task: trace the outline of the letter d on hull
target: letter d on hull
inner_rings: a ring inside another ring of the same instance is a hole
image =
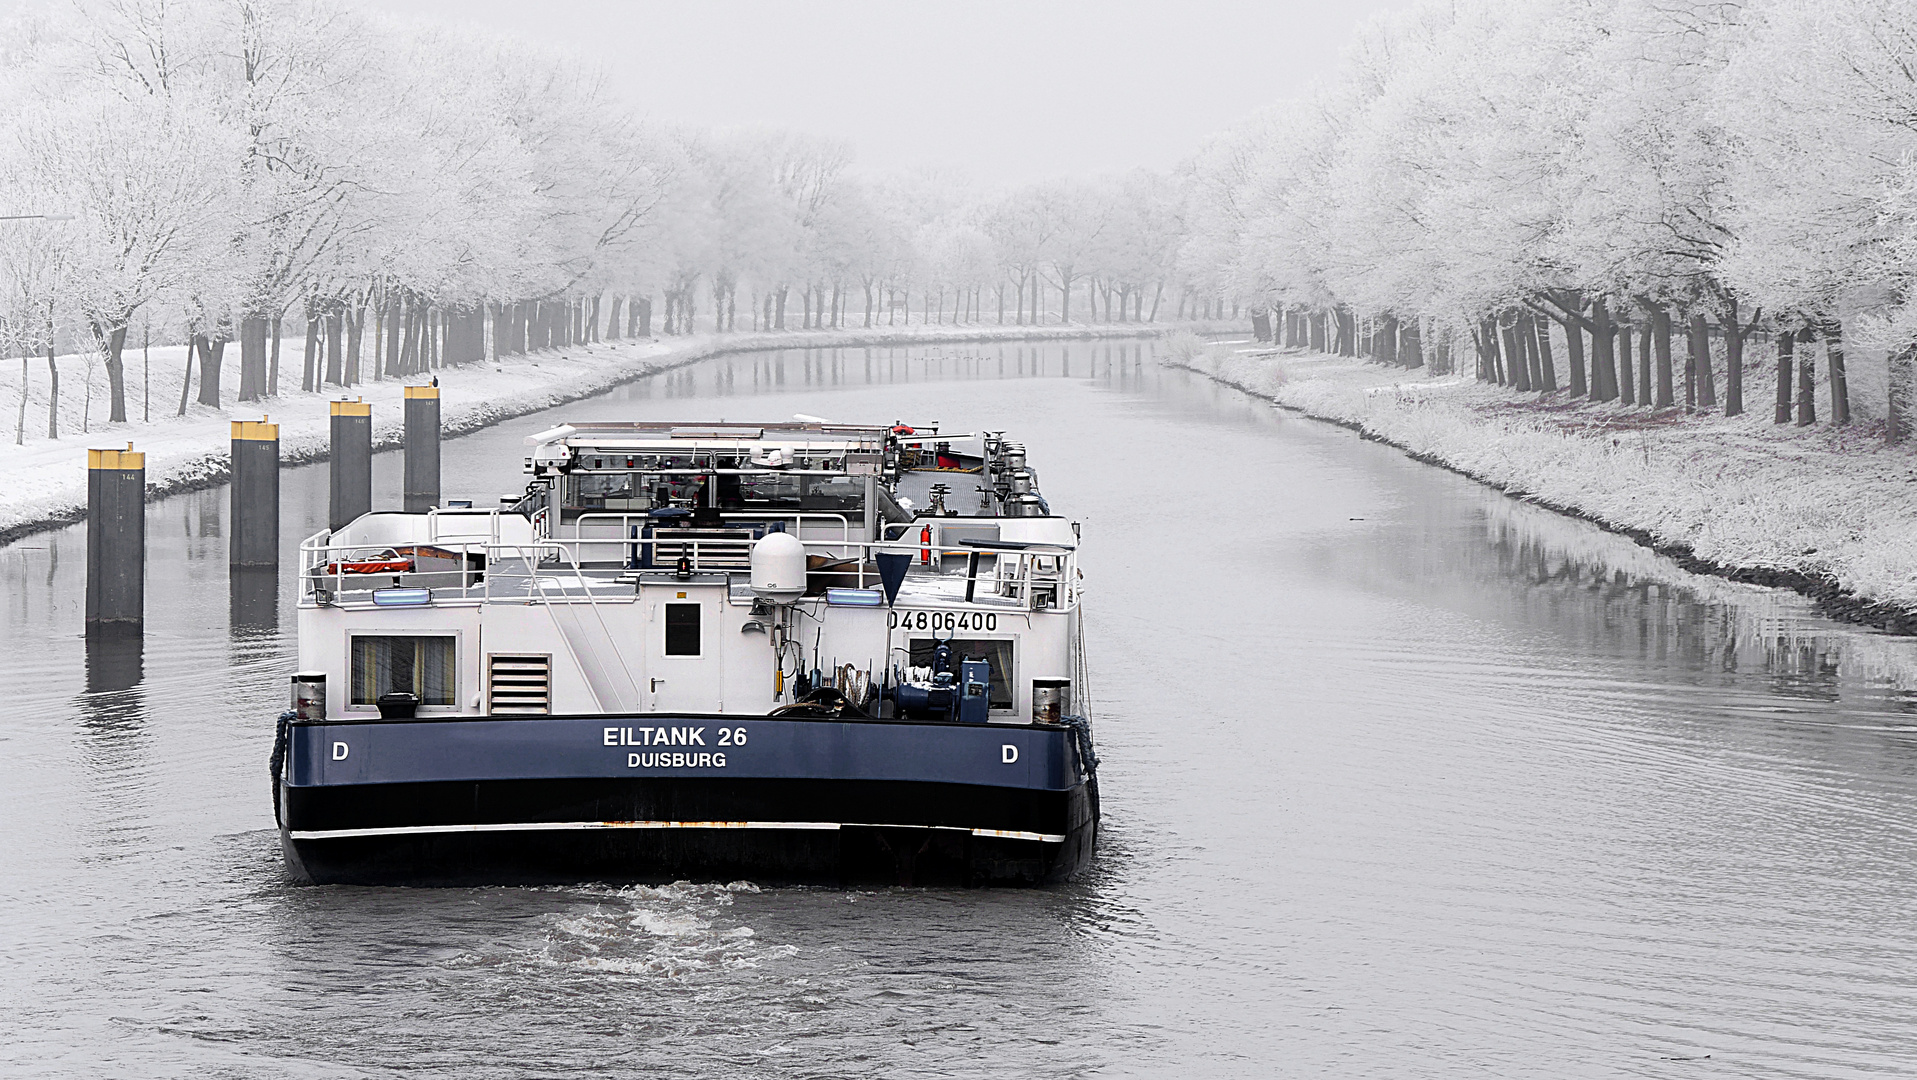
[[[332,743],[332,750],[331,754],[332,760],[337,761],[347,759],[349,752],[349,748],[347,743],[337,741]]]
[[[1002,763],[1009,764],[1017,762],[1019,755],[1018,746],[1011,744],[1003,744],[1001,750],[1001,757]]]

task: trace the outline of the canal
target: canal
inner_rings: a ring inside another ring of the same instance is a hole
[[[1917,1055],[1917,644],[1822,621],[1798,597],[1692,576],[1620,539],[1154,362],[1150,342],[774,351],[715,359],[447,444],[444,490],[485,503],[518,489],[523,436],[565,418],[895,420],[1007,429],[1027,444],[1053,504],[1082,520],[1105,826],[1093,874],[1072,886],[1037,892],[762,890],[748,883],[631,888],[425,890],[295,887],[283,881],[265,765],[291,667],[294,599],[285,582],[228,581],[224,489],[171,498],[150,507],[148,625],[142,645],[88,649],[82,636],[85,530],[67,528],[0,549],[0,1074],[367,1077],[372,1075],[925,1076],[1234,1075],[1820,1077],[1908,1074]],[[284,475],[285,558],[325,517],[324,465]],[[376,506],[398,505],[399,460],[376,459]]]

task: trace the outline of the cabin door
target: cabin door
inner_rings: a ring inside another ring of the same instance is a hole
[[[724,610],[724,587],[715,585],[647,586],[646,667],[643,680],[648,710],[658,712],[717,712],[723,709],[723,665],[721,623]]]

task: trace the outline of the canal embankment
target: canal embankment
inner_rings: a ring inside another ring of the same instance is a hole
[[[1533,503],[1595,523],[1671,558],[1690,571],[1802,592],[1830,616],[1905,634],[1917,631],[1917,453],[1885,445],[1880,423],[1811,430],[1771,424],[1767,413],[1731,417],[1691,415],[1678,408],[1640,414],[1563,396],[1524,395],[1462,375],[1443,376],[1304,350],[1275,350],[1246,341],[1205,343],[1194,338],[1172,345],[1166,361],[1314,419],[1334,423]]]
[[[85,518],[87,449],[134,446],[146,455],[149,500],[225,483],[230,473],[230,422],[268,418],[279,425],[281,460],[289,465],[324,460],[330,450],[327,401],[347,397],[372,403],[374,451],[399,447],[403,436],[403,387],[436,378],[442,387],[442,437],[452,438],[507,420],[599,394],[627,382],[717,356],[757,350],[1157,337],[1169,332],[1242,330],[1242,325],[1185,322],[1040,326],[944,325],[724,333],[597,342],[436,369],[402,380],[373,381],[350,386],[328,385],[316,391],[289,390],[266,400],[228,403],[219,409],[190,402],[177,414],[184,354],[180,347],[153,350],[154,378],[131,396],[129,415],[151,415],[152,420],[102,424],[103,401],[94,399],[89,420],[75,414],[85,385],[68,378],[61,416],[61,438],[47,437],[44,399],[28,401],[21,424],[28,436],[21,444],[0,444],[0,544]],[[19,401],[18,375],[0,378],[0,401]],[[228,378],[237,378],[237,364],[229,364]]]

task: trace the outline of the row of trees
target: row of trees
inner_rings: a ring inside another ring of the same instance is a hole
[[[1345,58],[1338,78],[1310,99],[1289,103],[1213,140],[1193,166],[1188,207],[1187,272],[1215,268],[1222,290],[1271,303],[1270,333],[1283,341],[1409,364],[1470,364],[1480,379],[1634,406],[1744,411],[1746,383],[1754,371],[1774,372],[1775,420],[1811,424],[1820,414],[1841,425],[1853,415],[1846,336],[1882,360],[1883,410],[1892,441],[1908,435],[1917,401],[1917,307],[1911,303],[1917,216],[1917,0],[1431,0],[1370,24]]]
[[[129,339],[188,343],[200,403],[219,406],[227,343],[237,342],[241,401],[281,392],[281,331],[304,332],[302,389],[415,373],[440,363],[625,336],[694,331],[958,321],[1129,320],[1224,314],[1221,280],[1180,271],[1186,235],[1182,180],[1149,172],[986,194],[943,174],[857,177],[846,144],[780,131],[698,131],[644,123],[576,58],[434,25],[389,21],[330,0],[84,0],[15,17],[0,38],[0,215],[52,214],[53,220],[0,220],[0,350],[47,361],[52,417],[58,413],[58,350],[91,354],[106,369],[111,422],[128,418],[122,357]],[[22,416],[32,373],[23,358]]]

